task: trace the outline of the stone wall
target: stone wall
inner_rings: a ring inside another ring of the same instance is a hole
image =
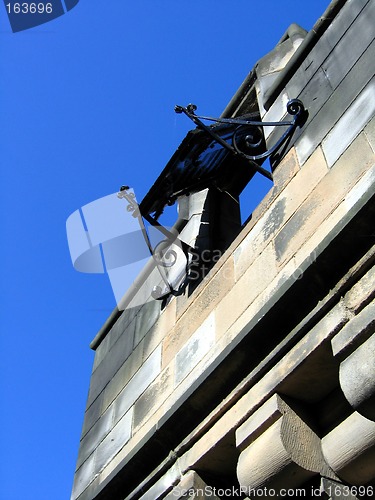
[[[308,110],[309,118],[274,173],[274,185],[243,229],[194,291],[171,299],[165,306],[158,300],[123,312],[96,349],[73,490],[72,499],[174,498],[172,488],[197,488],[203,484],[241,486],[245,488],[286,487],[313,484],[323,476],[325,489],[341,480],[354,485],[368,485],[375,479],[374,365],[369,356],[374,350],[374,310],[375,120],[374,41],[375,3],[367,0],[348,0],[290,80],[269,111],[260,108],[265,121],[283,118],[286,101],[297,96]],[[267,131],[269,144],[274,140],[274,130]]]

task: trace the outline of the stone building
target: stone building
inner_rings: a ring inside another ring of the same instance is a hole
[[[185,277],[185,286],[162,300],[138,299],[149,292],[145,280],[127,297],[123,312],[116,309],[91,344],[95,356],[76,469],[72,500],[98,500],[200,498],[297,496],[331,498],[371,498],[375,484],[375,336],[375,79],[375,2],[371,0],[334,0],[309,33],[292,24],[275,49],[258,62],[222,114],[222,118],[254,117],[258,112],[263,122],[287,121],[286,103],[297,97],[307,110],[288,142],[271,157],[272,178],[271,189],[244,224],[240,224],[237,196],[258,172],[256,165],[230,153],[214,158],[227,185],[212,183],[176,196],[181,220],[177,222],[179,240],[200,252],[194,267],[198,277]],[[158,194],[165,192],[165,174],[174,175],[177,162],[187,162],[198,146],[198,156],[209,150],[201,131],[188,136],[140,206],[145,214],[155,210]],[[265,148],[270,148],[280,136],[279,126],[264,127]],[[209,270],[202,272],[203,252],[209,256]],[[226,124],[216,130],[225,136]]]

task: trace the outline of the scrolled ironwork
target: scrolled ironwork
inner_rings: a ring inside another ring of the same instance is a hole
[[[257,171],[272,181],[272,174],[267,170],[260,166],[260,162],[274,155],[284,145],[290,140],[295,130],[298,126],[302,126],[306,117],[306,110],[301,100],[293,99],[287,103],[286,110],[293,119],[279,122],[268,122],[250,119],[245,117],[237,118],[215,118],[196,114],[197,106],[194,104],[189,104],[185,107],[178,105],[175,106],[175,112],[180,114],[183,113],[191,119],[200,129],[205,131],[214,140],[233,154],[239,156],[248,160]],[[257,154],[249,154],[250,150],[259,148],[263,140],[263,133],[262,129],[267,126],[278,127],[288,127],[282,135],[272,147],[261,153]],[[206,125],[203,121],[209,121],[215,124],[224,124],[236,126],[231,138],[231,142],[226,141],[215,131],[215,127]],[[244,145],[241,145],[238,139],[240,134],[246,138],[243,141]],[[244,146],[248,150],[244,150]]]
[[[138,217],[139,215],[139,210],[138,205],[135,198],[135,194],[133,192],[129,192],[129,186],[122,185],[120,190],[117,194],[118,199],[125,199],[128,203],[126,210],[131,213],[134,217]]]
[[[171,243],[167,240],[163,240],[157,244],[153,250],[153,254],[159,265],[163,267],[168,268],[172,267],[177,261],[177,252],[171,248]]]
[[[297,99],[290,100],[285,108],[292,119],[280,122],[264,122],[254,119],[255,115],[238,118],[215,118],[196,115],[197,106],[191,103],[185,107],[175,106],[176,113],[184,113],[202,130],[203,130],[215,141],[233,154],[249,161],[254,169],[263,175],[272,180],[272,174],[260,165],[266,158],[271,157],[280,151],[281,147],[287,145],[295,130],[298,126],[302,126],[306,113],[303,103]],[[154,299],[162,300],[171,295],[179,295],[186,283],[186,277],[191,266],[191,257],[194,253],[194,249],[182,241],[178,239],[177,235],[159,223],[155,214],[154,218],[148,211],[141,211],[133,193],[128,186],[122,186],[117,196],[127,202],[126,210],[138,219],[147,246],[162,279],[162,284],[155,286],[151,294]],[[265,143],[263,130],[265,126],[280,127],[287,127],[282,135],[272,147],[264,152]],[[163,234],[164,238],[154,248],[143,220],[144,219]],[[214,125],[230,125],[229,129],[224,126],[226,140],[218,134],[224,129]],[[205,124],[204,121],[215,122],[210,126]],[[174,267],[178,261],[183,264]]]
[[[163,300],[170,295],[175,295],[179,294],[182,286],[180,283],[176,290],[170,281],[166,270],[171,268],[176,264],[178,257],[178,252],[172,248],[173,244],[182,253],[185,260],[185,275],[187,274],[189,263],[189,255],[194,249],[182,241],[178,239],[176,235],[163,226],[155,219],[148,214],[141,214],[133,192],[129,191],[129,186],[121,186],[120,190],[117,194],[117,198],[126,200],[128,204],[126,210],[138,219],[142,232],[144,238],[150,254],[153,259],[164,284],[164,288],[159,285],[155,286],[151,294],[154,299]],[[162,240],[154,247],[153,247],[147,230],[144,223],[143,218],[166,237]]]

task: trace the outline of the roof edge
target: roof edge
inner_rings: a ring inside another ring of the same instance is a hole
[[[320,17],[291,58],[283,70],[270,87],[265,94],[264,99],[264,109],[269,110],[272,105],[290,80],[298,68],[325,32],[347,1],[348,0],[333,0],[321,17]]]

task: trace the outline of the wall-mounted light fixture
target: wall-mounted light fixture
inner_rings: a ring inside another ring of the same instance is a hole
[[[158,220],[165,207],[172,204],[180,197],[211,188],[227,194],[236,201],[247,184],[257,172],[272,180],[272,173],[261,166],[266,159],[281,158],[289,143],[296,128],[303,125],[307,113],[301,101],[295,99],[288,102],[286,109],[293,119],[280,122],[263,122],[255,119],[258,115],[247,115],[236,118],[214,118],[196,115],[196,106],[191,104],[186,107],[176,106],[174,111],[186,114],[198,127],[189,132],[140,204],[137,203],[134,191],[127,186],[122,186],[119,193],[107,196],[86,205],[72,214],[67,221],[67,233],[73,263],[76,269],[83,272],[108,272],[119,308],[126,308],[123,297],[129,283],[133,283],[135,271],[140,269],[148,254],[153,258],[143,277],[151,288],[151,298],[162,300],[181,293],[186,285],[190,267],[196,250],[179,238],[179,228],[165,228]],[[268,150],[263,131],[265,126],[287,128]],[[137,286],[133,287],[136,293],[141,285],[137,281]],[[153,271],[156,267],[159,276],[154,276]],[[204,121],[215,122],[207,126]],[[149,223],[151,227],[146,227],[144,221]],[[139,301],[128,303],[139,305]],[[186,225],[185,219],[178,220]]]

